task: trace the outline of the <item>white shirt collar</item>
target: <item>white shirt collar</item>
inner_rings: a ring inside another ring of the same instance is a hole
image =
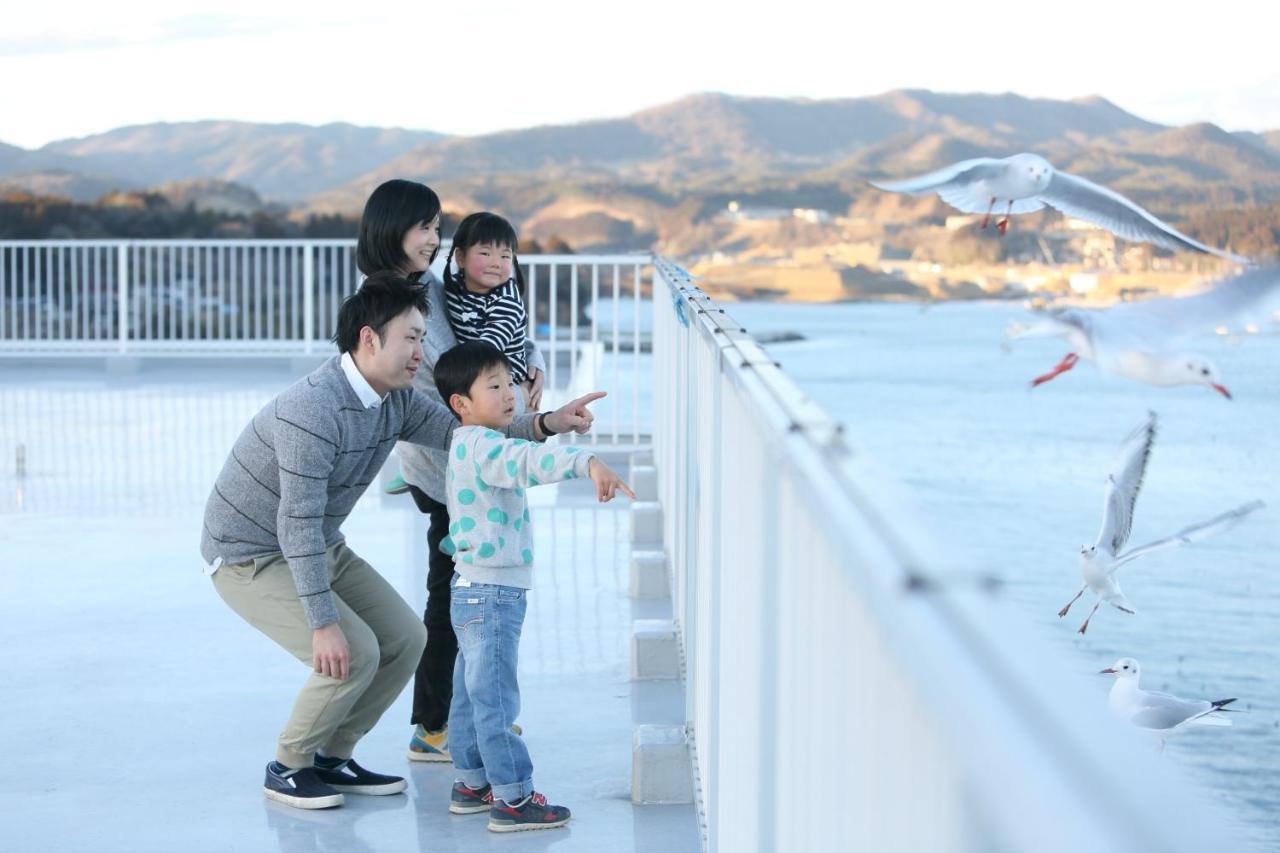
[[[366,409],[379,407],[386,396],[380,397],[360,372],[349,352],[344,352],[340,359],[341,366],[351,386]]]

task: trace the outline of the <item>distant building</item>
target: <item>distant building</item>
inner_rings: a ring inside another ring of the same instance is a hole
[[[1068,282],[1071,289],[1074,293],[1083,294],[1089,294],[1094,292],[1098,289],[1100,278],[1098,274],[1094,273],[1085,273],[1081,272],[1070,275]]]
[[[792,214],[790,210],[782,208],[750,207],[741,206],[738,201],[730,201],[727,206],[726,215],[729,219],[736,221],[775,221],[790,218]]]
[[[792,210],[792,215],[796,218],[814,224],[822,225],[829,224],[833,221],[833,217],[831,213],[825,210],[808,208],[796,208]]]
[[[745,207],[735,200],[727,203],[725,217],[733,221],[743,222],[750,221],[778,221],[793,218],[820,225],[830,224],[834,219],[833,215],[827,210],[808,208],[795,208],[791,209],[768,207]]]
[[[1086,265],[1109,269],[1115,269],[1119,266],[1117,258],[1117,240],[1114,235],[1107,231],[1096,229],[1085,235],[1080,253],[1083,261]]]

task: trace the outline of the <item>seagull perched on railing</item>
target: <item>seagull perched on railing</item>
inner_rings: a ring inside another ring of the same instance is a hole
[[[1168,738],[1196,725],[1231,726],[1231,721],[1219,713],[1233,710],[1224,707],[1237,699],[1233,698],[1217,700],[1188,700],[1160,692],[1143,690],[1139,687],[1140,671],[1138,662],[1131,658],[1123,658],[1099,673],[1113,675],[1116,679],[1109,693],[1108,705],[1113,714],[1137,727],[1148,731],[1157,736],[1162,747]]]
[[[1069,216],[1092,222],[1126,240],[1149,243],[1175,251],[1194,251],[1218,256],[1236,263],[1249,263],[1248,259],[1210,247],[1181,233],[1120,194],[1082,178],[1058,171],[1044,158],[1032,153],[1022,153],[1001,159],[981,158],[966,160],[920,176],[896,181],[871,181],[872,185],[887,191],[914,194],[937,193],[944,202],[965,213],[986,213],[981,225],[985,229],[996,204],[1006,203],[1006,213],[995,225],[1002,235],[1006,232],[1011,214],[1033,212],[1048,205]]]
[[[1013,323],[1005,330],[1008,338],[1049,335],[1065,337],[1073,349],[1052,370],[1031,380],[1033,388],[1071,369],[1082,358],[1093,360],[1102,370],[1156,386],[1196,384],[1206,386],[1231,399],[1216,366],[1204,356],[1180,351],[1185,339],[1224,328],[1241,328],[1252,322],[1264,321],[1280,302],[1280,265],[1272,265],[1253,267],[1217,282],[1207,289],[1189,296],[1159,298],[1122,303],[1103,309],[1060,309],[1048,311],[1046,318],[1034,324]]]
[[[1123,565],[1147,554],[1192,543],[1224,531],[1264,505],[1262,501],[1252,501],[1204,522],[1190,526],[1168,537],[1122,552],[1132,530],[1134,510],[1156,434],[1156,414],[1150,411],[1146,420],[1124,440],[1114,470],[1107,476],[1102,525],[1095,543],[1081,547],[1081,568],[1084,584],[1076,596],[1059,611],[1059,617],[1064,617],[1072,605],[1090,588],[1099,598],[1077,633],[1084,634],[1092,617],[1104,601],[1127,613],[1133,614],[1137,611],[1122,592],[1114,573]]]

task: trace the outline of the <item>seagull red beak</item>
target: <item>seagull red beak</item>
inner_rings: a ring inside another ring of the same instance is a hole
[[[1231,393],[1222,384],[1213,384],[1212,388],[1229,400],[1233,400]]]
[[[1115,674],[1118,672],[1113,668],[1109,667],[1099,671],[1099,674]]]

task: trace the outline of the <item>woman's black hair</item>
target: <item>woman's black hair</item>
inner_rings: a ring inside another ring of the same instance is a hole
[[[504,354],[487,341],[474,340],[458,344],[446,351],[439,357],[433,370],[433,375],[437,389],[443,401],[452,411],[451,398],[456,393],[469,398],[471,388],[475,381],[486,369],[499,365],[508,368],[508,362]]]
[[[356,263],[359,270],[367,276],[383,270],[394,270],[402,273],[409,261],[403,248],[405,234],[411,229],[425,223],[429,223],[441,213],[441,203],[436,193],[424,184],[401,179],[392,179],[378,186],[368,198],[362,214],[356,252]]]
[[[395,271],[382,271],[369,275],[357,290],[343,301],[338,313],[336,332],[333,339],[341,353],[353,352],[359,345],[360,330],[366,326],[372,328],[382,343],[386,343],[386,327],[388,323],[411,308],[417,308],[425,317],[428,309],[424,287]]]
[[[446,285],[460,288],[464,286],[464,275],[461,269],[454,270],[454,253],[459,250],[466,252],[476,245],[487,244],[511,247],[514,275],[522,300],[525,296],[525,283],[518,256],[518,238],[515,230],[508,220],[492,212],[482,211],[468,215],[460,222],[454,233],[451,250],[446,260],[444,272],[444,281]]]

